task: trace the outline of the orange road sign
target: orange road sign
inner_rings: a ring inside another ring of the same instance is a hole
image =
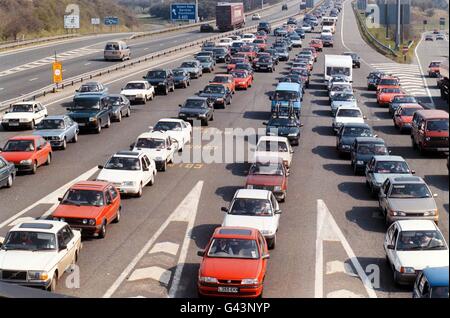
[[[62,64],[59,62],[54,62],[53,64],[52,71],[53,69],[52,75],[53,73],[53,81],[55,84],[58,83],[62,82],[63,78],[62,71]]]

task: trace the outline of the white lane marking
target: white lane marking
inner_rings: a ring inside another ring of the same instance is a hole
[[[327,298],[364,298],[364,296],[360,295],[344,289],[339,290],[335,291],[334,291],[327,294]]]
[[[327,262],[326,267],[326,274],[329,275],[337,273],[343,273],[353,277],[358,277],[358,275],[354,273],[352,268],[349,263],[345,263],[341,261],[335,260],[336,261]]]
[[[143,51],[146,51],[150,48],[144,48]]]
[[[161,226],[153,235],[140,251],[119,276],[116,280],[103,296],[103,298],[110,298],[120,286],[124,280],[128,277],[130,273],[162,233],[172,221],[187,221],[189,224],[194,223],[203,185],[204,181],[199,181],[193,189],[188,194]],[[185,254],[186,256],[188,245],[186,246],[184,241],[180,257],[180,261]],[[177,275],[179,266],[177,269],[175,275]],[[176,277],[174,275],[174,281]],[[174,285],[173,281],[172,288]]]
[[[38,80],[38,78],[33,78],[28,80],[31,82],[32,81]]]
[[[93,63],[89,62],[87,63],[85,63],[84,66],[87,66]]]
[[[0,88],[0,91],[4,90],[4,88]]]
[[[66,192],[68,188],[74,184],[79,181],[86,180],[94,174],[98,169],[98,167],[94,167],[84,173],[78,177],[70,181],[64,185],[28,207],[19,212],[0,224],[0,228],[2,228],[9,224],[15,220],[28,212],[40,204],[53,204],[53,206],[57,205],[58,197],[60,197]]]
[[[154,279],[167,286],[169,284],[171,276],[171,271],[162,268],[157,266],[152,266],[152,267],[136,269],[130,276],[127,281],[133,281],[147,279]]]
[[[29,221],[33,221],[36,219],[32,217],[22,217],[24,218],[19,218],[13,221],[12,223],[8,224],[8,227],[12,227],[19,224]]]
[[[323,200],[317,200],[317,219],[316,254],[316,265],[315,298],[323,298],[323,241],[340,241],[349,258],[357,272],[365,288],[367,293],[370,298],[378,298],[372,286],[370,281],[349,244]]]
[[[421,36],[421,38],[415,49],[415,56],[417,60],[420,71],[423,77],[422,76],[423,83],[429,98],[432,105],[435,107],[435,104],[432,96],[425,78],[425,74],[422,67],[420,59],[417,52],[419,47],[423,41],[423,36]]]
[[[162,252],[170,254],[176,256],[178,252],[179,246],[179,244],[170,242],[162,242],[154,245],[154,247],[150,250],[149,254],[152,254]]]

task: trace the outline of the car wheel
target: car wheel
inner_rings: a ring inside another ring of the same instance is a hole
[[[119,114],[117,118],[117,122],[121,122],[122,120],[122,115],[120,111]]]
[[[425,154],[425,149],[424,149],[422,144],[420,142],[418,145],[418,149],[420,154],[423,155]]]
[[[63,143],[61,147],[62,150],[65,150],[67,147],[67,143],[66,138],[64,138]]]
[[[151,178],[147,185],[149,186],[153,186],[155,182],[155,174],[153,173]]]
[[[274,238],[269,241],[268,244],[268,248],[270,249],[274,249],[276,245],[276,236],[277,238],[276,233],[274,237]]]
[[[169,90],[166,86],[165,88],[164,95],[168,95],[169,91]]]
[[[399,129],[399,125],[397,124],[395,120],[394,121],[394,127],[397,129]]]
[[[136,192],[136,197],[140,198],[142,195],[143,191],[142,182],[139,187],[139,189],[137,193]]]
[[[214,121],[214,114],[213,112],[210,118],[210,121]]]
[[[131,110],[129,107],[127,108],[126,117],[130,117],[131,115]],[[153,97],[152,98],[153,100]]]
[[[411,135],[411,139],[412,147],[413,149],[417,149],[417,144],[415,142],[413,137]]]
[[[95,132],[98,134],[101,132],[102,128],[101,122],[99,122]]]
[[[105,220],[102,224],[100,231],[98,235],[98,238],[101,239],[105,238],[106,236],[106,222]]]
[[[57,283],[57,275],[58,274],[54,273],[53,277],[49,286],[47,289],[49,292],[54,292],[56,291]]]
[[[163,172],[167,170],[167,161],[164,161],[164,163],[161,169],[162,172],[163,170]]]
[[[35,122],[33,119],[30,125],[30,129],[33,130],[34,130],[35,126]]]
[[[13,179],[14,179],[12,174],[11,173],[8,177],[6,185],[7,188],[11,188],[13,184]]]
[[[353,168],[354,172],[354,175],[358,175],[359,173],[358,174],[358,169],[356,164],[354,164]]]
[[[394,267],[393,270],[393,278],[394,282],[396,285],[400,285],[400,279],[399,274],[395,269]]]
[[[78,139],[78,135],[77,131],[74,135],[73,139],[72,140],[73,143],[77,143]]]
[[[33,164],[31,171],[32,174],[36,174],[37,170],[37,163],[36,160]]]
[[[109,116],[108,119],[108,120],[105,126],[107,128],[109,128],[111,125],[111,120]]]
[[[208,126],[208,124],[209,124],[207,119],[201,121],[202,126]]]
[[[50,165],[52,158],[51,154],[48,154],[47,160],[45,164],[45,165],[49,166],[47,165]]]
[[[113,223],[118,223],[120,222],[121,214],[121,208],[119,208],[119,209],[114,220],[113,219]]]

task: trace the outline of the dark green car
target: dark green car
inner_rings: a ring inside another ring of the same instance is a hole
[[[16,175],[16,170],[15,165],[9,162],[2,157],[0,155],[0,188],[4,186],[8,187],[8,188],[12,186],[14,180]]]
[[[112,108],[109,97],[105,94],[100,93],[98,94],[93,93],[91,94],[83,94],[75,97],[72,106],[68,108],[69,112],[67,115],[78,124],[80,130],[92,130],[99,134],[103,127],[109,128],[111,124]]]

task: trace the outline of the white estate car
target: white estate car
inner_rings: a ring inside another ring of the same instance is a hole
[[[142,152],[120,151],[112,156],[104,166],[97,166],[101,170],[97,178],[98,181],[104,181],[113,183],[121,194],[131,194],[141,198],[143,189],[146,185],[153,185],[155,181],[155,177],[157,173],[155,162]]]
[[[140,102],[145,104],[149,100],[153,100],[155,96],[155,90],[153,86],[147,81],[132,81],[127,83],[125,87],[122,89],[120,94],[124,95],[131,103],[136,102]]]
[[[286,137],[271,136],[262,136],[258,141],[257,146],[255,152],[255,162],[262,162],[269,161],[278,162],[280,157],[288,170],[292,162],[293,150],[289,141]]]
[[[352,106],[342,106],[337,109],[335,117],[333,119],[332,126],[334,131],[337,132],[342,125],[349,123],[364,123],[364,119],[366,119],[366,118],[362,113],[360,109],[360,108]]]
[[[337,94],[346,92],[353,93],[353,91],[352,84],[348,82],[335,82],[330,86],[329,93],[329,98],[331,102],[332,97]]]
[[[253,42],[256,38],[256,36],[254,34],[250,33],[245,33],[247,34],[243,34],[241,38],[241,41],[245,43],[253,43]]]
[[[56,289],[58,279],[77,261],[82,246],[81,239],[81,232],[76,230],[72,230],[67,223],[58,221],[42,220],[32,220],[14,226],[7,234],[3,242],[0,242],[0,281],[27,286],[41,287],[53,291]]]
[[[217,47],[224,47],[228,48],[232,45],[233,41],[233,39],[231,38],[226,37],[221,39],[216,44]]]
[[[441,232],[435,223],[431,220],[401,220],[393,223],[389,228],[386,233],[383,247],[386,253],[386,257],[389,264],[393,271],[394,279],[396,283],[411,283],[415,280],[417,273],[427,267],[438,267],[449,266],[449,253],[447,244]]]
[[[169,133],[162,131],[152,131],[141,134],[134,143],[130,147],[133,152],[138,152],[142,151],[149,157],[147,158],[154,160],[156,165],[156,168],[161,171],[166,171],[168,163],[173,163],[174,158],[174,154],[178,151],[178,143],[175,139],[170,137]]]
[[[279,222],[281,211],[278,203],[271,191],[265,190],[261,190],[239,189],[235,194],[229,208],[222,208],[222,211],[227,212],[222,223],[222,226],[235,226],[255,228],[259,230],[267,240],[268,247],[271,249],[275,248],[276,242],[276,234],[278,230]]]
[[[2,125],[5,130],[12,128],[25,127],[32,129],[44,119],[47,115],[47,108],[39,102],[21,102],[13,105],[10,108],[5,114],[2,119]]]
[[[260,14],[258,13],[254,13],[252,16],[252,20],[260,20],[261,18]]]
[[[178,150],[183,151],[185,145],[191,142],[192,127],[190,123],[185,121],[181,119],[168,118],[160,119],[154,127],[149,127],[150,131],[162,131],[167,133],[171,138],[175,139],[178,143]]]

